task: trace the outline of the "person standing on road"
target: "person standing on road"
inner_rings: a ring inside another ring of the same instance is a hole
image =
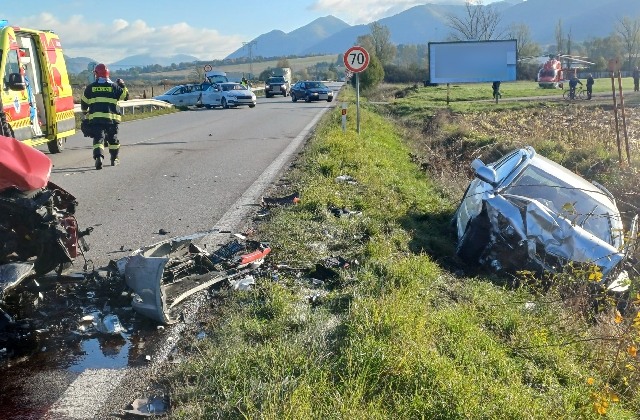
[[[128,91],[123,80],[118,78],[114,83],[109,77],[110,73],[105,64],[99,63],[94,69],[95,81],[86,86],[81,101],[81,109],[88,121],[90,136],[93,140],[93,155],[96,170],[102,169],[102,164],[105,141],[108,143],[111,165],[116,166],[119,162],[119,150],[120,146],[117,136],[118,128],[121,118],[121,114],[117,106],[118,100],[127,100],[129,96]]]
[[[587,78],[586,82],[587,98],[589,100],[591,100],[592,96],[592,88],[593,90],[594,79],[591,73],[590,73]]]
[[[634,92],[636,92],[640,91],[640,70],[638,66],[636,66],[633,72],[634,90]]]

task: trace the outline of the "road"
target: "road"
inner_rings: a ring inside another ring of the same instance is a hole
[[[94,227],[89,239],[91,248],[87,255],[96,267],[103,267],[110,261],[126,256],[133,250],[175,236],[181,236],[215,228],[236,231],[257,207],[264,189],[275,181],[300,148],[319,118],[336,103],[294,103],[288,98],[275,97],[270,99],[260,98],[256,108],[220,109],[200,109],[125,123],[120,126],[121,164],[115,167],[107,165],[101,171],[94,168],[90,140],[79,134],[69,138],[62,154],[49,155],[54,164],[51,180],[77,197],[79,205],[76,214],[80,228]],[[19,360],[11,360],[2,367],[3,380],[0,386],[0,418],[23,419],[49,418],[58,419],[111,418],[147,388],[146,379],[160,369],[188,323],[188,320],[160,331],[150,322],[141,322],[126,337],[108,338],[91,336],[80,340],[74,337],[53,343],[38,340],[39,349]],[[159,235],[160,228],[167,231],[167,236]]]

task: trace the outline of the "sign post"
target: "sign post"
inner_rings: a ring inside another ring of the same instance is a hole
[[[360,46],[353,46],[347,50],[347,51],[344,55],[343,60],[346,68],[353,73],[355,73],[356,79],[356,110],[357,132],[359,135],[360,131],[360,117],[359,94],[359,73],[363,71],[368,67],[370,58],[366,49]]]

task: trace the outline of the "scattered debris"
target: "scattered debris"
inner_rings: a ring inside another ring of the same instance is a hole
[[[109,314],[101,318],[98,316],[96,321],[94,323],[96,330],[104,334],[120,335],[126,332],[126,329],[122,325],[117,315],[113,314]]]
[[[162,228],[160,230],[159,228],[158,234],[163,235],[167,235],[169,232]]]
[[[164,324],[171,324],[177,321],[176,306],[194,294],[222,282],[234,280],[248,274],[259,265],[271,250],[268,244],[255,241],[243,240],[238,236],[211,254],[195,244],[196,239],[201,239],[207,233],[202,233],[184,237],[170,239],[136,251],[126,259],[125,263],[117,263],[118,267],[124,266],[124,275],[126,283],[134,292],[132,306],[136,312]]]
[[[153,396],[153,397],[134,400],[131,405],[131,409],[122,410],[125,413],[148,417],[153,416],[157,416],[166,414],[169,406],[169,403],[166,397],[162,396]]]
[[[338,182],[346,183],[351,184],[357,184],[357,183],[356,179],[348,175],[341,175],[337,177],[334,179]]]
[[[335,215],[337,217],[344,217],[359,216],[363,215],[361,211],[354,211],[350,210],[345,207],[341,208],[333,207],[330,208],[331,213]]]
[[[298,191],[293,193],[286,196],[274,198],[270,197],[262,197],[261,202],[261,207],[266,207],[287,206],[297,204],[300,200]]]

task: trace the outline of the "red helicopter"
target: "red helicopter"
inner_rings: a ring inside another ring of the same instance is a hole
[[[563,88],[563,83],[569,80],[570,76],[575,76],[578,69],[587,67],[584,65],[593,65],[594,63],[586,60],[582,57],[563,54],[556,54],[554,55],[548,55],[549,59],[543,64],[539,70],[537,77],[537,81],[540,87],[549,89],[558,88]]]

